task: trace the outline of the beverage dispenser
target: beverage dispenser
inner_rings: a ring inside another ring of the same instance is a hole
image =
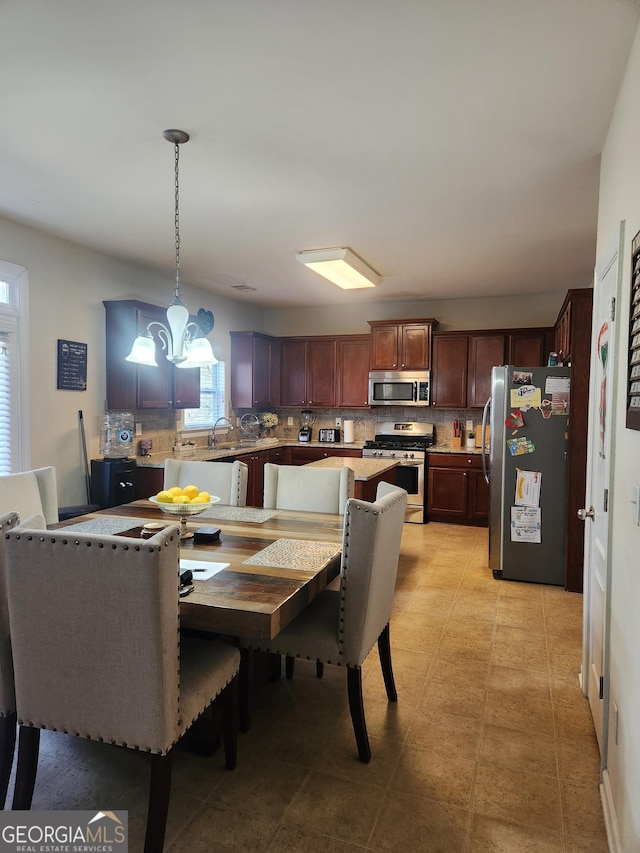
[[[133,449],[134,415],[130,412],[107,411],[101,420],[100,431],[100,453],[103,458],[91,460],[91,501],[103,508],[135,501],[136,467],[135,459],[129,459]]]

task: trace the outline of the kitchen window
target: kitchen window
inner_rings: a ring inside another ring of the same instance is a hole
[[[25,432],[26,416],[23,410],[28,395],[20,393],[25,388],[26,358],[24,351],[26,337],[26,318],[22,306],[26,305],[26,269],[0,260],[0,474],[8,474],[22,470],[27,465],[26,450],[21,439]]]
[[[214,365],[200,368],[200,407],[196,409],[183,409],[183,422],[182,426],[184,430],[202,430],[211,429],[218,418],[225,415],[225,362],[219,362]]]

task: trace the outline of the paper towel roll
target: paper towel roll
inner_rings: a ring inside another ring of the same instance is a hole
[[[343,424],[344,428],[344,443],[354,443],[354,420],[344,420]]]

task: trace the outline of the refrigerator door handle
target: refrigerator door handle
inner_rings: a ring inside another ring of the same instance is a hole
[[[483,474],[486,483],[489,484],[489,475],[486,457],[486,430],[490,406],[491,404],[491,396],[484,405],[481,432],[481,451]]]

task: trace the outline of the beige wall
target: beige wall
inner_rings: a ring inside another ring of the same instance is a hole
[[[610,607],[610,722],[608,734],[608,778],[610,782],[614,815],[620,834],[620,852],[629,853],[640,851],[640,726],[638,718],[640,703],[640,528],[632,524],[631,485],[640,482],[640,432],[626,429],[625,425],[630,279],[630,242],[640,229],[640,160],[638,154],[638,140],[640,136],[640,113],[638,109],[640,94],[640,39],[636,33],[636,40],[611,124],[602,157],[598,233],[598,258],[617,231],[621,220],[626,220],[624,253],[621,259],[622,278],[618,316],[618,384],[615,405],[615,452],[613,480],[613,521]],[[615,743],[613,701],[619,710],[618,739]]]
[[[29,329],[28,337],[29,367],[28,375],[30,422],[27,426],[25,467],[38,467],[52,464],[57,468],[59,505],[71,505],[87,503],[78,412],[83,410],[89,459],[97,457],[99,446],[99,416],[105,411],[105,327],[103,299],[138,298],[153,304],[168,305],[172,296],[174,283],[170,275],[157,273],[107,256],[4,219],[0,219],[0,258],[27,269]],[[215,323],[212,339],[215,355],[228,363],[230,341],[228,333],[231,329],[261,327],[263,312],[194,288],[184,287],[184,300],[193,313],[201,307],[214,311]],[[86,342],[88,346],[88,389],[83,392],[56,390],[57,339]]]
[[[264,314],[265,330],[274,335],[363,334],[371,331],[366,320],[425,318],[433,317],[439,321],[438,330],[461,329],[479,329],[553,326],[567,291],[560,293],[552,293],[524,296],[490,297],[450,300],[430,300],[407,302],[396,301],[380,302],[368,301],[364,303],[324,307],[281,309],[266,309]],[[593,286],[591,280],[583,286]]]

